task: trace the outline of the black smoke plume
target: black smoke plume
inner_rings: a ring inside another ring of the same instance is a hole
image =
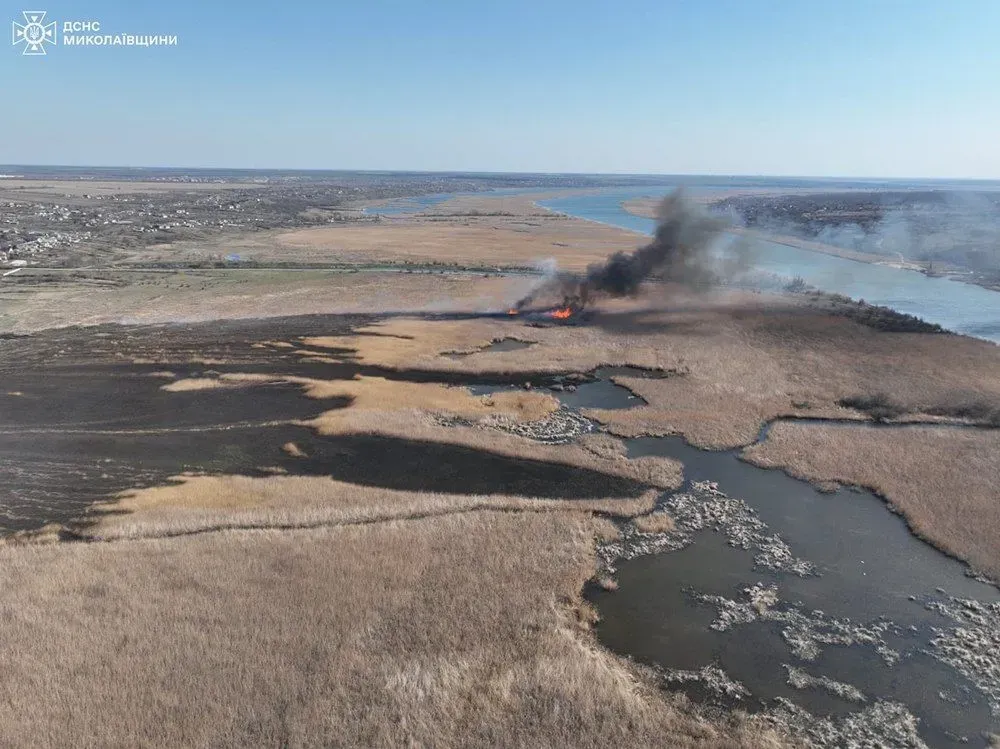
[[[602,264],[592,264],[583,274],[560,271],[554,272],[529,294],[517,303],[516,308],[523,309],[544,300],[562,298],[561,306],[580,309],[600,297],[637,296],[643,281],[652,277],[693,285],[708,284],[717,278],[710,258],[710,248],[722,226],[721,222],[708,217],[689,204],[678,189],[661,201],[656,210],[657,225],[653,240],[648,244],[630,253],[617,252]]]

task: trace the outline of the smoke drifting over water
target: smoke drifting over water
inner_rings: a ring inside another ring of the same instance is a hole
[[[565,307],[581,309],[596,298],[634,296],[639,293],[642,282],[652,277],[697,286],[713,282],[718,276],[719,258],[713,255],[712,248],[725,224],[709,217],[685,200],[681,192],[677,190],[663,199],[656,209],[657,225],[652,242],[630,253],[617,252],[604,263],[591,265],[584,274],[553,270],[543,282],[528,295],[518,302],[516,308],[520,310],[542,300],[555,300]]]
[[[927,269],[978,274],[982,281],[1000,283],[1000,191],[940,190],[849,191],[834,193],[820,193],[734,196],[721,201],[717,207],[728,211],[735,223],[770,234],[804,239],[840,248],[884,257],[891,262],[922,264]]]

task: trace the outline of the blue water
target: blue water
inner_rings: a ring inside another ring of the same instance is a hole
[[[954,331],[1000,343],[1000,293],[977,286],[947,279],[928,277],[918,272],[859,262],[766,241],[750,241],[750,256],[753,269],[789,278],[800,277],[811,285],[824,291],[841,294],[911,314]],[[600,193],[540,201],[540,205],[565,214],[648,234],[652,233],[655,224],[652,220],[628,214],[621,206],[622,201],[632,198],[665,194],[673,188],[665,185],[660,188],[645,187],[604,190]],[[686,186],[690,195],[709,194],[723,190],[732,190],[732,186]]]

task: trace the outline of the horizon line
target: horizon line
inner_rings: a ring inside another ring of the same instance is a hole
[[[10,163],[0,165],[0,169],[12,168],[95,169],[147,170],[245,172],[295,172],[316,173],[329,172],[375,174],[416,174],[509,175],[635,177],[659,178],[680,177],[739,178],[752,179],[843,180],[872,181],[947,181],[970,182],[1000,182],[1000,177],[912,176],[834,175],[817,175],[770,173],[680,172],[602,172],[491,170],[449,169],[385,169],[363,168],[307,167],[169,166],[161,165],[84,164]],[[0,178],[11,178],[19,175],[0,174]]]

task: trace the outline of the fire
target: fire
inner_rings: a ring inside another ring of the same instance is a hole
[[[511,316],[515,316],[519,314],[519,311],[515,308],[512,308],[508,309],[507,314]]]
[[[568,319],[572,315],[573,311],[570,307],[563,307],[565,308],[554,309],[550,314],[552,318],[559,319]]]

